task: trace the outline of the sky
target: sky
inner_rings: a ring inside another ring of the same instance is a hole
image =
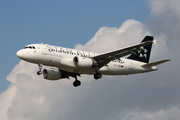
[[[90,2],[81,1],[5,1],[1,0],[0,3],[0,22],[1,26],[0,30],[1,34],[0,37],[2,52],[1,58],[0,95],[0,117],[4,120],[59,120],[59,119],[66,120],[90,120],[94,119],[101,120],[145,120],[179,120],[180,116],[180,97],[179,93],[180,89],[179,73],[180,69],[179,61],[180,51],[179,44],[180,46],[180,12],[179,8],[180,0],[131,0],[127,1],[123,0],[117,1],[88,1]],[[90,51],[100,53],[105,52],[139,43],[146,35],[152,35],[157,40],[157,44],[153,45],[150,62],[166,59],[173,60],[158,66],[159,71],[141,74],[125,76],[104,76],[99,80],[94,80],[93,76],[87,75],[83,75],[79,79],[82,83],[80,87],[74,88],[72,84],[74,79],[67,80],[51,81],[46,80],[36,74],[39,66],[22,61],[15,55],[17,51],[27,45],[33,43],[47,43],[53,45]]]
[[[15,65],[19,62],[19,58],[16,56],[16,52],[20,49],[29,44],[36,43],[45,43],[70,48],[74,48],[76,44],[84,44],[90,40],[100,28],[104,26],[111,27],[119,27],[126,19],[132,18],[140,21],[145,22],[150,12],[148,2],[138,0],[134,2],[133,0],[127,1],[124,0],[120,1],[87,1],[75,1],[71,0],[65,1],[47,1],[42,0],[36,1],[25,0],[27,1],[20,0],[16,1],[10,0],[11,1],[1,0],[0,3],[0,18],[1,30],[0,28],[1,36],[0,34],[1,47],[4,51],[1,62],[9,64],[1,64],[0,69],[1,74],[0,79],[2,84],[0,84],[0,92],[6,90],[9,84],[6,79],[7,76]],[[131,10],[128,9],[131,8]]]

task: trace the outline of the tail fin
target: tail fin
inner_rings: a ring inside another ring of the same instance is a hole
[[[137,54],[134,54],[134,53],[129,56],[128,59],[136,60],[139,61],[147,63],[149,63],[150,56],[152,45],[153,44],[151,44],[141,47],[139,51],[135,53]],[[146,36],[142,41],[141,43],[147,41],[153,41],[153,37],[151,36]]]

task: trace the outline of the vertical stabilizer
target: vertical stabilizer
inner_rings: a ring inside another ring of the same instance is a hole
[[[145,46],[144,46],[140,48],[140,50],[135,53],[137,54],[134,54],[134,53],[129,56],[128,59],[130,59],[143,62],[145,63],[149,63],[150,56],[151,52],[152,44],[150,44]],[[142,41],[141,43],[147,41],[153,41],[153,37],[151,36],[146,36]]]

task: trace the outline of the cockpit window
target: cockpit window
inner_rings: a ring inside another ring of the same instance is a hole
[[[37,49],[33,46],[27,46],[23,49]]]

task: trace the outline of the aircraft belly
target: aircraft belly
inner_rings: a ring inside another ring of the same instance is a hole
[[[132,70],[132,66],[131,68],[129,64],[131,62],[127,61],[123,63],[120,63],[110,62],[106,68],[107,70],[102,72],[103,74],[110,75],[125,75],[138,73],[147,72],[141,67],[140,67],[139,63],[134,63],[133,68]]]
[[[62,65],[58,67],[60,70],[64,70],[64,71],[76,73],[83,74],[95,74],[96,72],[94,68],[87,68],[89,69],[85,68],[80,68],[72,67],[62,66]]]

